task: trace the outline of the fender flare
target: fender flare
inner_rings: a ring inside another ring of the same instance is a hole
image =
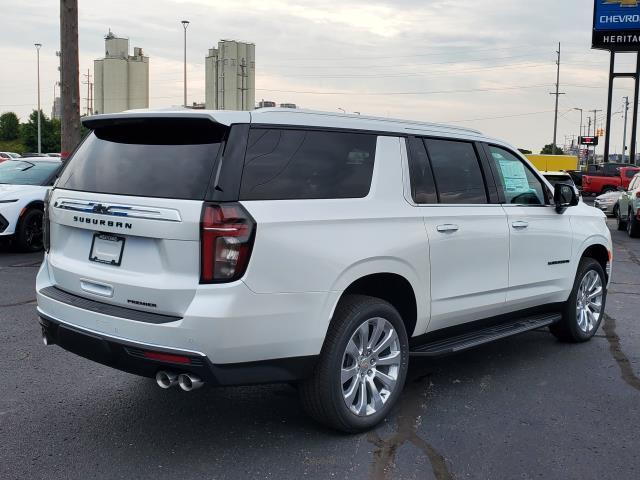
[[[344,292],[351,285],[358,280],[369,275],[380,274],[395,274],[405,279],[411,285],[416,301],[416,307],[417,319],[414,331],[426,330],[430,317],[430,304],[429,273],[425,279],[421,279],[417,270],[409,263],[396,257],[383,256],[364,259],[354,263],[345,269],[335,281],[331,287],[331,291],[338,293],[331,304],[326,306],[328,314],[324,316],[327,320],[327,327]]]

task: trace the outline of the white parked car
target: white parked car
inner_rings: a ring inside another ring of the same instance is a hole
[[[10,152],[0,152],[0,163],[1,163],[9,159],[15,158],[19,158],[22,156],[21,155],[16,153]]]
[[[44,159],[39,158],[28,158],[10,159],[0,163],[0,237],[14,237],[19,249],[26,251],[37,251],[42,249],[43,243],[42,234],[43,208],[46,191],[51,187],[62,164],[60,160],[54,159]]]
[[[580,202],[573,187],[550,185],[512,146],[468,129],[424,123],[288,109],[263,109],[251,112],[207,111],[140,111],[84,118],[84,124],[93,131],[69,160],[48,199],[44,261],[37,277],[36,289],[44,341],[124,371],[155,378],[161,387],[190,391],[202,385],[230,385],[297,381],[305,409],[316,419],[334,428],[351,432],[369,429],[383,419],[401,394],[411,356],[433,356],[452,353],[532,329],[547,327],[562,340],[579,342],[591,339],[602,321],[611,270],[611,239],[603,213]]]
[[[594,207],[599,209],[604,212],[608,216],[618,217],[619,203],[620,199],[623,194],[623,191],[610,191],[608,192],[597,196],[594,202]]]

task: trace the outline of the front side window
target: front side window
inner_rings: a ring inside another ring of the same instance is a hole
[[[545,205],[546,203],[543,184],[524,163],[522,160],[513,154],[501,148],[491,146],[489,147],[492,159],[495,164],[501,186],[503,190],[505,199],[505,203],[511,204],[530,205]]]
[[[426,139],[425,143],[433,172],[440,203],[447,204],[486,204],[488,200],[484,180],[475,148],[472,143],[459,141]]]
[[[267,129],[258,129],[250,131],[242,179],[240,196],[241,200],[327,199],[334,198],[361,198],[367,196],[371,187],[377,139],[377,135],[346,132]]]

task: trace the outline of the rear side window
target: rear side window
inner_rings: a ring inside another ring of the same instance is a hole
[[[635,176],[638,172],[637,170],[627,170],[625,173],[625,174],[627,178],[631,178]]]
[[[207,119],[141,119],[123,120],[117,124],[98,128],[85,140],[70,160],[57,183],[60,188],[99,193],[152,197],[199,200],[204,198],[217,154],[226,136],[228,128],[208,120]]]
[[[484,204],[488,202],[484,180],[475,148],[472,143],[446,140],[425,139],[425,144],[430,158],[440,203],[447,204]]]
[[[331,198],[358,198],[367,196],[370,189],[373,171],[377,138],[376,135],[345,132],[311,131],[281,129],[254,129],[250,132],[242,179],[240,196],[242,200],[326,199]]]
[[[433,175],[425,147],[422,139],[413,137],[408,139],[409,153],[409,161],[412,198],[416,204],[434,204],[438,202]]]

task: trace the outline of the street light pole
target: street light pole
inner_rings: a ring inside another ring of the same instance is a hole
[[[623,134],[622,155],[622,163],[626,163],[626,143],[627,125],[629,105],[629,95],[622,98],[625,100],[624,109],[624,123]]]
[[[187,52],[186,48],[187,34],[187,28],[190,22],[187,20],[182,20],[181,22],[183,26],[184,30],[184,107],[187,108],[187,67],[186,58]]]
[[[581,155],[582,152],[582,147],[580,144],[580,138],[583,134],[583,109],[581,108],[577,108],[577,107],[572,110],[580,111],[580,128],[578,138],[578,150]],[[580,154],[579,157],[581,156]]]
[[[39,58],[39,52],[42,44],[38,43],[34,43],[37,53],[37,152],[41,154],[41,108],[40,85],[40,81]]]

